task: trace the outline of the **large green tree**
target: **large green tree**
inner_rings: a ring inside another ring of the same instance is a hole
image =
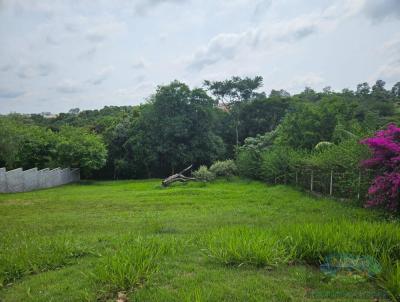
[[[73,167],[80,168],[83,175],[86,176],[90,176],[92,171],[99,169],[104,166],[106,162],[107,150],[105,145],[100,137],[84,129],[67,126],[63,126],[58,133],[55,149],[58,164],[64,167]]]
[[[204,81],[204,85],[209,92],[217,99],[221,108],[230,114],[231,119],[234,125],[235,144],[237,148],[244,137],[241,141],[239,130],[242,124],[240,118],[241,108],[244,103],[261,96],[265,96],[265,94],[256,91],[263,86],[263,79],[260,75],[253,78],[248,77],[242,78],[236,76],[223,81],[210,81],[208,80]]]
[[[215,108],[216,102],[207,95],[203,89],[190,89],[186,84],[175,81],[165,86],[160,86],[150,100],[148,104],[143,107],[137,120],[132,125],[127,140],[122,145],[126,152],[123,160],[127,163],[134,163],[131,167],[133,174],[144,176],[164,176],[192,163],[196,165],[209,164],[224,155],[224,146],[222,140],[214,131],[216,119]],[[123,132],[122,128],[119,133]],[[142,173],[138,173],[141,169]]]

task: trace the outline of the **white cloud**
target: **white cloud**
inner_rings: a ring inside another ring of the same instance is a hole
[[[147,64],[143,58],[139,58],[141,59],[137,60],[131,65],[133,69],[138,70],[145,69],[148,64]]]
[[[1,88],[0,86],[0,99],[14,99],[25,94],[25,91],[23,90],[17,89]]]
[[[378,22],[388,18],[400,18],[400,0],[365,0],[363,11],[366,15],[374,21]]]
[[[8,63],[6,64],[5,64],[1,66],[0,67],[0,71],[2,72],[6,72],[12,69],[13,67],[13,65],[9,63]]]
[[[349,87],[371,78],[382,78],[390,84],[399,80],[399,65],[400,49],[393,39],[400,28],[398,4],[400,0],[336,0],[326,1],[286,0],[282,1],[262,0],[141,0],[127,1],[87,0],[75,1],[53,0],[0,0],[0,28],[4,28],[1,35],[0,75],[1,91],[2,99],[0,112],[18,111],[25,112],[40,110],[64,111],[74,107],[94,108],[107,104],[136,104],[154,91],[156,84],[166,84],[175,79],[186,81],[190,85],[200,85],[205,78],[220,80],[234,75],[245,76],[264,75],[266,90],[280,88],[293,91],[309,86],[331,85],[338,88]],[[373,50],[382,45],[381,54]],[[393,40],[384,45],[384,40]]]
[[[112,21],[108,21],[110,22],[105,22],[94,26],[87,31],[85,37],[88,41],[94,43],[98,43],[103,41],[110,37],[111,37],[123,31],[125,27],[125,26],[122,22]]]
[[[139,82],[138,85],[137,85],[132,88],[122,88],[118,89],[115,91],[115,95],[125,100],[128,99],[132,100],[143,99],[147,97],[154,91],[155,87],[154,83],[148,82]]]
[[[190,60],[188,68],[194,70],[201,70],[208,66],[224,60],[230,60],[234,58],[241,52],[251,52],[258,48],[261,48],[270,50],[279,44],[286,43],[295,43],[308,37],[320,31],[335,27],[340,20],[339,13],[335,7],[331,6],[320,14],[312,13],[287,20],[274,23],[275,24],[265,23],[258,27],[235,33],[227,33],[219,34],[211,39],[207,44],[196,51]]]
[[[380,66],[375,76],[376,79],[383,79],[387,80],[400,81],[400,34],[398,36],[384,44],[382,47],[380,56],[384,57],[386,62]]]
[[[95,77],[88,81],[89,83],[93,85],[97,85],[101,84],[107,79],[110,77],[114,69],[114,67],[113,66],[109,66],[100,70]]]
[[[257,20],[261,19],[262,17],[265,13],[270,7],[272,2],[272,0],[258,0],[256,3],[253,14],[253,18]]]
[[[378,72],[379,75],[378,78],[390,79],[395,81],[400,79],[400,60],[396,61],[394,61],[381,67]]]
[[[87,49],[83,51],[78,54],[77,58],[81,60],[88,60],[93,58],[97,52],[97,48],[96,46],[92,46]]]
[[[258,43],[259,30],[255,29],[239,33],[228,33],[220,34],[211,39],[207,45],[203,47],[196,51],[192,58],[188,68],[195,70],[200,70],[204,68],[209,65],[212,65],[220,61],[234,58],[239,51],[244,48],[251,47]]]
[[[17,76],[22,79],[30,79],[38,77],[45,77],[49,75],[55,71],[56,70],[56,66],[54,64],[50,63],[40,63],[38,64],[24,64],[19,67],[17,72]]]
[[[294,77],[292,81],[291,80],[293,88],[297,88],[302,87],[302,88],[307,87],[314,87],[319,86],[325,83],[325,79],[320,75],[319,74],[310,72],[306,74]]]
[[[60,41],[55,38],[49,34],[50,35],[47,35],[45,39],[47,44],[56,46],[60,44]]]
[[[138,0],[135,6],[134,7],[134,12],[139,15],[144,15],[150,11],[153,8],[163,4],[182,4],[189,1],[190,0]]]
[[[73,94],[78,93],[83,91],[83,86],[82,84],[70,79],[66,79],[68,80],[64,80],[57,85],[56,87],[56,91],[63,94]]]

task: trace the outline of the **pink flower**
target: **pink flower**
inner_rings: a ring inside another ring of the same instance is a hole
[[[372,156],[370,159],[366,160],[361,163],[364,167],[373,168],[375,169],[378,175],[374,179],[372,184],[368,191],[369,199],[365,205],[366,207],[377,206],[381,206],[393,211],[399,211],[400,185],[400,128],[393,124],[389,124],[386,130],[377,131],[374,137],[362,140],[361,143],[366,145],[372,150]]]

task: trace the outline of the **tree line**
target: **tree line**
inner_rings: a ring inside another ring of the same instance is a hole
[[[195,166],[210,165],[217,160],[238,159],[245,174],[250,165],[259,165],[259,162],[248,160],[268,150],[278,153],[289,149],[317,156],[316,151],[329,145],[340,145],[352,137],[363,137],[392,122],[399,123],[400,81],[388,90],[380,79],[371,87],[366,83],[358,84],[355,90],[345,89],[338,93],[326,86],[320,93],[306,87],[301,93],[291,95],[283,90],[273,90],[268,94],[262,91],[263,78],[258,76],[253,78],[234,77],[221,81],[204,81],[202,88],[191,88],[184,83],[176,81],[164,86],[159,86],[146,103],[136,106],[107,106],[102,109],[81,111],[76,108],[55,118],[47,118],[37,114],[28,115],[12,114],[0,116],[0,165],[10,169],[18,167],[30,168],[35,166],[40,168],[57,166],[80,167],[85,177],[109,179],[164,177],[191,164]]]

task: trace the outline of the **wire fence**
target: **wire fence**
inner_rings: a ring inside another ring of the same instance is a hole
[[[339,198],[365,200],[373,175],[372,171],[363,169],[350,171],[327,170],[311,168],[303,168],[291,173],[286,173],[274,178],[275,184],[290,184],[308,191],[319,194]]]

